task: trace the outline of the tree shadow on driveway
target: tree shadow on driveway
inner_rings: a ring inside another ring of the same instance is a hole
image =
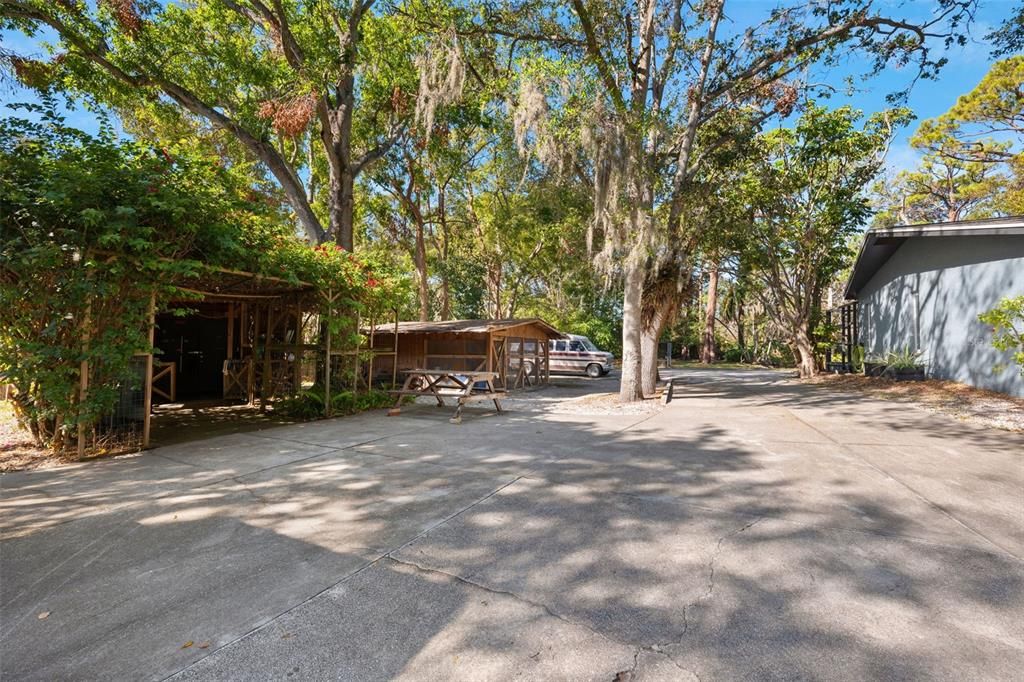
[[[514,414],[468,418],[461,427],[415,421],[369,442],[341,434],[346,420],[212,440],[101,466],[28,473],[2,480],[5,540],[0,557],[2,582],[3,674],[14,678],[96,677],[237,679],[293,676],[306,679],[479,678],[609,679],[621,670],[681,680],[685,669],[704,678],[1010,678],[1019,670],[1024,609],[1022,564],[959,526],[898,486],[887,488],[877,471],[839,451],[826,439],[765,447],[730,426],[747,416],[722,412],[717,425],[685,412],[641,422],[578,417]]]

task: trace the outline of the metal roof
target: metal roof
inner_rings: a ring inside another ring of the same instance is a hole
[[[521,318],[515,319],[486,320],[482,319],[435,321],[403,321],[398,323],[397,328],[398,334],[427,333],[478,334],[506,330],[521,326],[532,325],[542,328],[549,338],[565,338],[565,335],[540,318]],[[395,333],[395,323],[381,323],[374,328],[374,333]]]
[[[845,289],[845,298],[854,299],[859,292],[907,239],[922,237],[932,238],[941,237],[952,237],[1013,236],[1024,235],[1024,216],[1014,216],[1002,218],[895,226],[868,230],[864,235],[864,239]]]

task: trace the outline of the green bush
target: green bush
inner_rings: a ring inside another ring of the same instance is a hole
[[[797,364],[792,350],[787,347],[778,347],[769,356],[761,361],[773,367],[793,367]]]
[[[979,315],[979,321],[992,326],[992,346],[998,350],[1011,352],[1015,363],[1019,366],[1020,375],[1024,376],[1024,296],[1003,298],[997,307]],[[1002,368],[997,366],[994,370],[998,371]]]
[[[292,224],[265,197],[255,193],[244,172],[194,153],[173,154],[138,142],[117,140],[106,128],[96,137],[66,126],[49,99],[43,106],[22,106],[39,119],[0,118],[0,375],[17,388],[14,404],[20,424],[30,430],[39,445],[62,450],[80,425],[92,429],[118,402],[123,383],[137,380],[134,355],[152,351],[147,333],[150,315],[165,310],[171,301],[195,299],[187,285],[212,265],[312,283],[321,294],[319,314],[335,335],[334,348],[356,345],[356,315],[394,309],[409,287],[405,275],[329,244],[312,248],[295,236]],[[87,390],[81,391],[83,362],[88,367]]]
[[[732,347],[725,350],[722,355],[722,361],[729,363],[741,363],[746,361],[744,350],[738,347]]]
[[[372,390],[367,392],[340,391],[331,395],[331,416],[352,414],[368,410],[389,407],[395,399],[385,391]],[[315,387],[278,402],[274,411],[292,419],[302,421],[315,420],[325,416],[323,387]]]
[[[863,372],[864,368],[865,356],[864,347],[860,345],[854,345],[852,351],[852,368],[854,372]]]
[[[913,369],[921,365],[920,359],[921,351],[913,351],[907,348],[902,351],[893,351],[888,353],[884,361],[886,365],[886,371],[897,371]]]

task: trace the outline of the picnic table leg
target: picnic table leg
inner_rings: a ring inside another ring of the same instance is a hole
[[[424,380],[428,383],[423,393],[426,393],[426,389],[429,389],[430,393],[432,393],[436,399],[439,407],[445,407],[446,405],[441,395],[437,389],[437,384],[444,379],[444,375],[440,375],[431,379],[424,377]]]
[[[454,424],[460,424],[462,411],[466,400],[472,393],[474,384],[471,378],[462,387],[462,394],[458,399],[458,405],[455,413],[449,421]],[[458,379],[454,379],[456,383],[461,383]]]
[[[458,405],[455,414],[449,419],[450,423],[455,424],[461,424],[462,420],[461,415],[463,409],[464,403],[462,397],[458,401]]]
[[[496,396],[493,400],[497,413],[502,413],[502,408],[498,398]],[[487,380],[486,384],[490,392],[496,394],[491,380]]]
[[[396,401],[391,409],[389,409],[387,415],[390,416],[398,416],[401,412],[401,403],[405,396],[400,392],[396,397]],[[408,390],[414,375],[407,375],[407,376],[402,389],[403,392]]]

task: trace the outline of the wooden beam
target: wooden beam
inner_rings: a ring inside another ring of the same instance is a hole
[[[240,300],[244,299],[261,300],[266,300],[279,299],[284,294],[253,294],[223,293],[212,292],[184,287],[176,287],[177,290],[183,291],[203,296],[205,298],[223,298]]]

